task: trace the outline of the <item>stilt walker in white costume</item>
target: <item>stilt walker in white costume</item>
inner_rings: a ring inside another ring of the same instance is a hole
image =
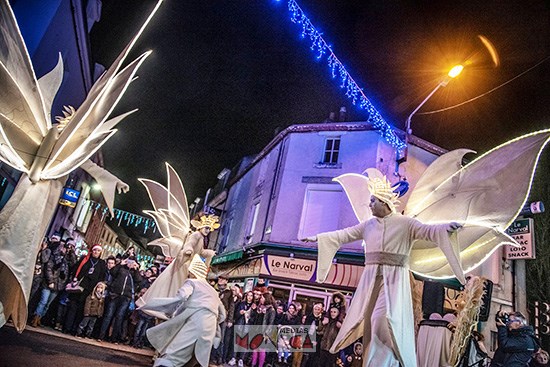
[[[219,345],[219,324],[225,320],[225,309],[216,290],[206,281],[207,271],[206,265],[198,255],[194,255],[188,269],[189,276],[180,289],[171,298],[158,298],[152,299],[140,309],[144,311],[153,311],[164,314],[167,321],[147,330],[147,338],[159,353],[159,357],[155,361],[154,366],[174,367],[194,364],[193,357],[199,365],[204,367],[208,366],[211,349]]]
[[[180,178],[172,167],[166,162],[168,181],[167,187],[149,179],[139,179],[146,188],[155,211],[148,210],[143,212],[153,217],[162,237],[149,243],[148,246],[157,246],[161,248],[164,255],[175,258],[136,303],[138,307],[145,305],[150,299],[162,297],[172,297],[182,286],[188,275],[188,267],[195,253],[206,259],[207,268],[216,252],[206,248],[208,235],[213,230],[219,228],[218,217],[213,215],[203,215],[197,220],[190,220],[189,215],[186,195]],[[163,319],[167,318],[164,314],[146,310],[145,312],[151,315]],[[195,228],[196,232],[190,233],[190,224]]]
[[[336,253],[342,244],[359,240],[364,240],[365,267],[347,316],[331,349],[333,354],[362,337],[365,348],[363,364],[370,367],[416,367],[413,311],[409,275],[409,269],[423,276],[438,278],[456,277],[461,283],[465,283],[464,273],[476,268],[501,244],[518,244],[504,232],[516,217],[526,201],[539,155],[550,138],[550,130],[543,130],[508,142],[490,151],[463,167],[460,162],[468,150],[452,151],[440,157],[429,166],[411,194],[402,215],[396,211],[397,197],[388,180],[377,169],[366,169],[367,177],[357,174],[347,174],[334,179],[343,186],[360,223],[356,226],[303,239],[305,241],[319,241],[317,279],[320,283],[326,279]]]
[[[144,53],[125,67],[121,68],[132,47],[158,7],[159,2],[138,33],[106,72],[100,76],[79,108],[66,107],[62,117],[57,118],[58,124],[54,125],[51,120],[52,104],[63,79],[63,62],[60,54],[58,63],[53,70],[39,79],[35,76],[31,61],[13,13],[7,0],[0,0],[0,86],[0,160],[23,173],[10,199],[0,214],[0,312],[0,326],[11,317],[17,330],[23,331],[27,317],[27,307],[36,255],[48,224],[53,216],[61,190],[68,174],[79,167],[85,170],[100,184],[107,204],[112,212],[115,191],[128,192],[128,185],[88,159],[116,132],[115,126],[135,110],[107,120],[119,100],[133,80],[138,68],[151,52]]]

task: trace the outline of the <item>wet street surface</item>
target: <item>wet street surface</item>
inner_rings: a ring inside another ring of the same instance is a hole
[[[150,356],[131,353],[124,350],[119,350],[83,343],[73,340],[37,332],[30,330],[26,330],[19,335],[13,327],[5,326],[0,329],[0,367],[52,366],[59,367],[73,367],[80,366],[85,367],[137,366],[152,366],[152,361]]]

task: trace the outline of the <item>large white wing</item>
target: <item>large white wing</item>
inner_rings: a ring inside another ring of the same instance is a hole
[[[168,190],[170,193],[168,205],[168,210],[174,213],[182,222],[182,226],[189,229],[190,223],[187,198],[185,192],[183,185],[179,176],[170,164],[166,163],[168,182]]]
[[[369,219],[372,215],[369,205],[371,194],[368,188],[368,179],[364,175],[355,173],[347,173],[332,179],[339,183],[343,188],[348,198],[354,212],[359,222],[363,222]]]
[[[446,180],[462,168],[462,158],[468,153],[475,153],[474,151],[467,149],[458,149],[442,155],[430,164],[417,182],[410,195],[405,210],[405,214],[413,217],[422,210],[425,199],[439,186]]]
[[[7,0],[0,0],[0,113],[12,121],[38,144],[46,134],[52,124],[48,118],[49,113],[46,109],[30,58],[12,10]]]
[[[83,157],[89,157],[112,136],[112,130],[105,130],[102,126],[117,104],[131,82],[140,65],[151,52],[147,52],[140,56],[109,81],[98,96],[89,95],[84,102],[78,109],[67,125],[62,131],[54,146],[51,156],[43,171],[42,178],[58,177],[59,172],[69,172],[77,168]],[[97,138],[104,135],[104,140],[97,142]],[[92,103],[88,100],[98,97]]]
[[[508,236],[504,232],[520,212],[527,199],[535,170],[540,154],[550,139],[550,128],[520,137],[494,148],[452,174],[444,180],[438,179],[439,185],[430,192],[421,187],[425,196],[415,200],[414,207],[408,212],[424,223],[436,223],[456,221],[464,224],[464,228],[458,231],[457,243],[463,269],[468,272],[478,265],[499,246],[505,244],[517,244],[514,240]],[[435,244],[418,241],[413,246],[411,257],[411,270],[427,276],[451,277],[452,273],[442,261],[442,254]]]

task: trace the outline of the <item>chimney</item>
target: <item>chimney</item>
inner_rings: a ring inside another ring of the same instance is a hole
[[[347,113],[346,107],[342,106],[339,111],[339,121],[342,122],[346,121]]]
[[[327,119],[324,120],[325,123],[328,123],[336,121],[336,113],[334,112],[330,112],[330,113]]]

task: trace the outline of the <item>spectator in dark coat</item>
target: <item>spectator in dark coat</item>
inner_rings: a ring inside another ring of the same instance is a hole
[[[73,282],[78,282],[83,289],[81,293],[73,293],[69,295],[69,305],[65,322],[65,330],[70,333],[75,334],[78,326],[83,317],[84,307],[87,296],[91,294],[97,283],[105,279],[106,266],[105,261],[101,259],[102,249],[101,245],[94,245],[88,255],[82,257],[76,266],[75,274],[73,278]]]
[[[527,324],[525,317],[521,313],[517,312],[511,313],[506,324],[504,322],[504,314],[500,312],[497,318],[498,340],[498,347],[491,363],[491,367],[523,367],[528,365],[531,360],[534,353],[539,350],[539,344],[534,335],[533,328]]]
[[[317,303],[313,305],[313,309],[311,313],[305,318],[304,326],[308,328],[310,334],[314,339],[313,346],[315,349],[315,353],[304,353],[303,362],[302,360],[303,366],[310,367],[317,367],[320,363],[320,343],[322,339],[324,326],[323,322],[323,317],[324,305],[321,303]]]
[[[336,306],[329,309],[329,316],[328,321],[323,319],[324,328],[323,337],[320,344],[321,348],[320,355],[320,366],[327,367],[331,367],[335,366],[336,362],[337,354],[333,354],[329,351],[340,329],[341,325],[339,318],[339,310]]]
[[[267,343],[273,343],[275,346],[277,342],[275,330],[276,330],[276,326],[274,325],[275,311],[273,306],[275,302],[273,296],[269,293],[265,292],[260,298],[260,305],[256,309],[258,314],[262,314],[261,321],[263,336]],[[263,367],[266,359],[266,352],[264,348],[260,347],[252,352],[252,360],[251,367]]]
[[[32,300],[37,293],[42,283],[43,277],[43,264],[47,262],[51,251],[48,247],[48,241],[46,237],[44,238],[37,256],[34,271],[32,284],[31,291],[29,299]]]
[[[235,305],[233,301],[233,293],[228,286],[228,281],[227,277],[220,275],[218,278],[216,288],[218,291],[220,299],[225,309],[227,315],[233,315]],[[227,359],[227,350],[228,344],[226,343],[225,336],[228,325],[232,321],[227,317],[220,325],[221,337],[221,341],[219,346],[213,352],[213,360],[214,364],[222,364],[226,363],[230,359]]]
[[[109,298],[102,323],[99,336],[99,340],[104,340],[114,317],[113,331],[111,341],[117,343],[122,341],[122,324],[127,313],[130,302],[137,291],[142,279],[139,273],[139,265],[134,258],[130,257],[123,260],[111,270],[113,279],[109,289]]]
[[[42,263],[43,280],[41,286],[41,298],[35,311],[31,325],[35,327],[41,326],[41,319],[46,313],[51,303],[58,293],[64,289],[69,277],[69,268],[65,257],[66,253],[66,249],[64,245],[59,242],[54,244],[54,248],[46,249],[42,252],[45,254],[44,258],[45,262]],[[49,255],[45,255],[49,251]]]

